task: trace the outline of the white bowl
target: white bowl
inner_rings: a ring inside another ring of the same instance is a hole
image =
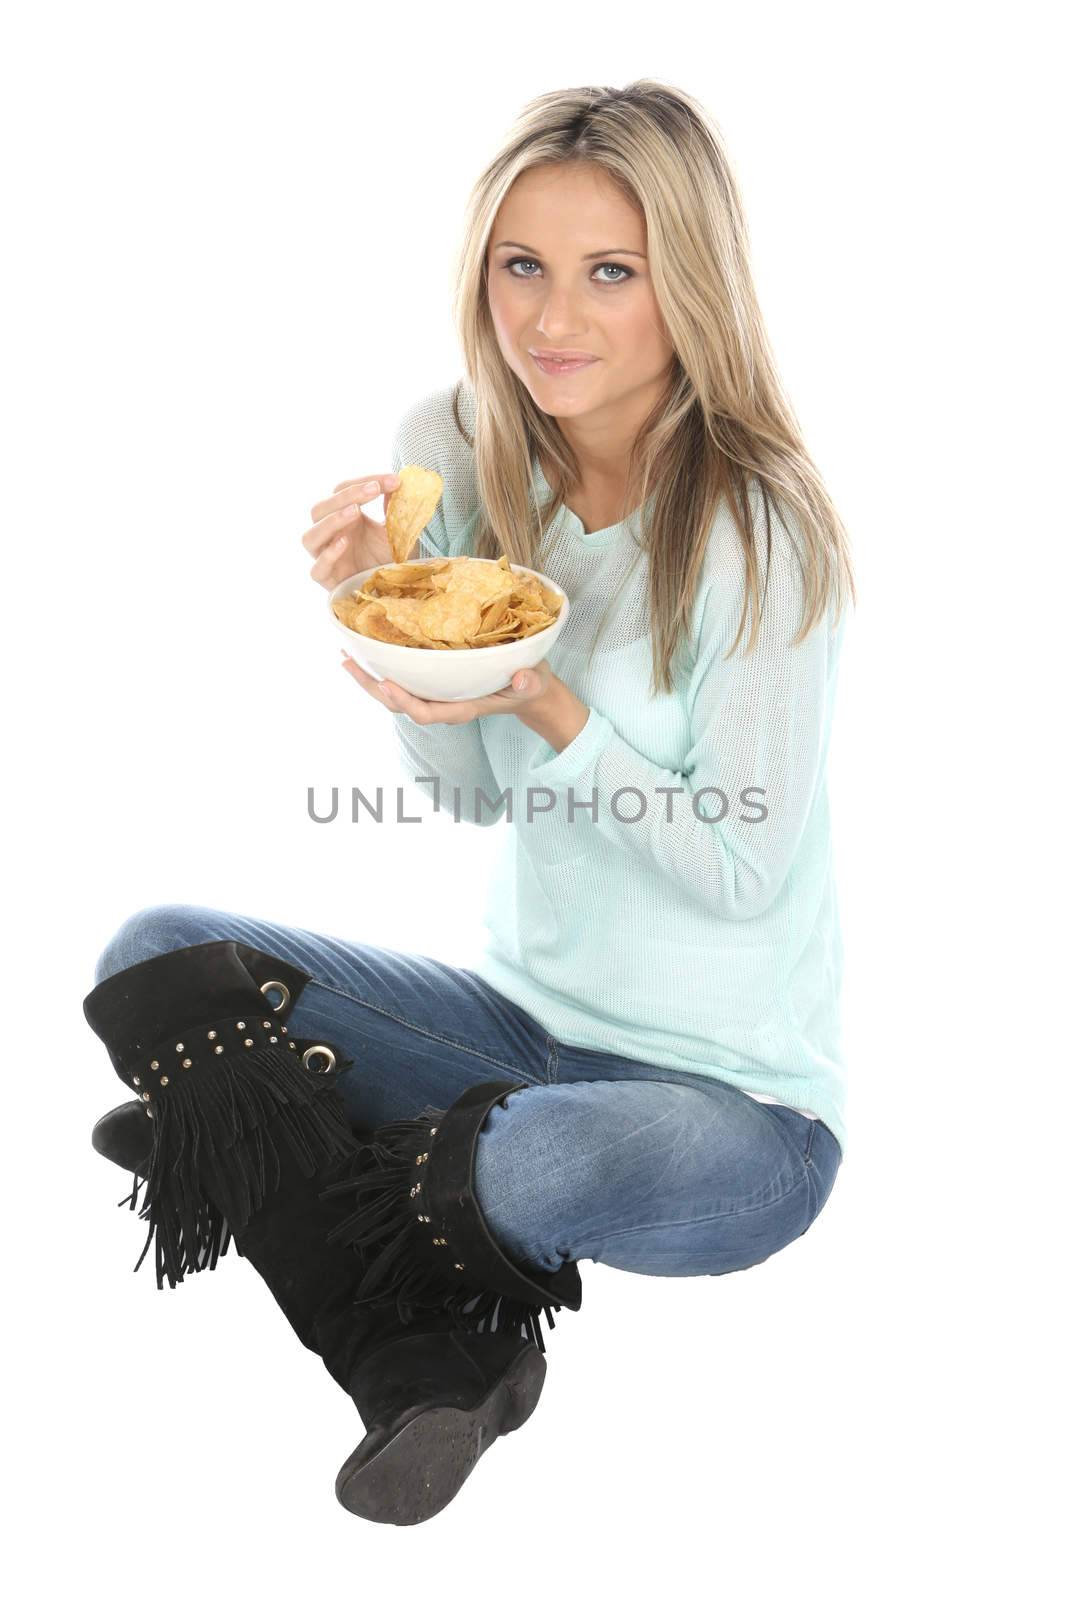
[[[562,596],[562,606],[554,623],[524,639],[490,646],[436,650],[377,641],[347,627],[333,612],[333,603],[359,588],[378,567],[367,568],[344,581],[328,594],[330,622],[345,635],[348,652],[376,680],[386,678],[421,698],[431,700],[464,700],[484,696],[508,687],[515,671],[536,665],[552,647],[568,617],[569,602],[564,590],[540,573],[512,563],[515,572],[531,573],[550,590]],[[410,565],[430,564],[440,558],[426,558]]]

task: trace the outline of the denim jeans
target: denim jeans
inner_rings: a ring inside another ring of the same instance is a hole
[[[97,961],[95,980],[177,947],[229,937],[277,954],[312,974],[289,1015],[295,1036],[327,1042],[356,1064],[337,1080],[351,1125],[362,1131],[393,1119],[414,1117],[428,1105],[445,1109],[469,1084],[506,1078],[529,1088],[490,1110],[475,1146],[474,1191],[492,1235],[515,1260],[551,1273],[567,1260],[590,1260],[631,1272],[659,1276],[719,1275],[756,1265],[806,1232],[826,1202],[842,1159],[839,1143],[826,1125],[787,1108],[756,1101],[729,1083],[561,1042],[474,972],[426,956],[325,935],[205,906],[175,903],[141,909],[122,924]]]

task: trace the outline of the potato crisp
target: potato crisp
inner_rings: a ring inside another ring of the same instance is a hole
[[[333,602],[334,613],[345,626],[372,639],[424,649],[471,649],[517,641],[554,624],[562,607],[563,597],[530,573],[513,571],[505,554],[496,561],[464,557],[397,563],[376,568],[359,589]]]
[[[406,465],[400,470],[398,487],[390,495],[386,509],[385,526],[390,548],[395,561],[399,563],[406,561],[424,529],[431,520],[443,492],[443,479],[437,472],[417,465]]]

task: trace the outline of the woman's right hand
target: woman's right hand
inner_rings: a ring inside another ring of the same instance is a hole
[[[312,507],[313,526],[303,534],[302,544],[315,558],[309,574],[314,581],[331,590],[348,577],[367,568],[387,563],[393,560],[384,522],[369,517],[364,509],[383,493],[386,512],[391,494],[399,486],[400,478],[392,472],[345,481],[336,486],[332,495]]]

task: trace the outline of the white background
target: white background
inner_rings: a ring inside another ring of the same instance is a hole
[[[116,1594],[478,1594],[691,1591],[739,1597],[1052,1593],[1063,1572],[1050,1519],[1062,1506],[1061,1329],[1051,1311],[1063,1261],[1063,958],[1057,719],[1062,565],[1062,262],[1051,253],[1063,150],[1050,110],[1061,75],[1038,6],[678,5],[651,6],[280,7],[225,4],[22,6],[5,23],[0,108],[4,124],[5,677],[9,742],[6,1039],[13,1094],[5,1121],[8,1443],[20,1594],[50,1594],[100,1578]],[[450,316],[450,274],[467,190],[525,101],[555,86],[622,83],[650,74],[694,93],[720,125],[746,200],[758,289],[791,401],[853,537],[860,597],[842,670],[830,779],[845,945],[850,1148],[829,1205],[809,1234],[758,1269],[717,1279],[651,1280],[586,1263],[584,1310],[557,1319],[543,1399],[525,1429],[493,1446],[448,1509],[404,1530],[353,1519],[333,1500],[333,1474],[363,1432],[351,1405],[290,1332],[261,1281],[237,1259],[163,1294],[136,1260],[144,1227],[119,1206],[126,1177],[91,1151],[91,1123],[125,1094],[80,1010],[101,947],[130,912],[163,901],[211,904],[469,963],[498,831],[455,826],[407,782],[421,827],[311,823],[307,788],[401,783],[389,717],[347,677],[299,536],[339,479],[384,470],[400,410],[461,371]],[[398,887],[433,883],[423,909]]]

